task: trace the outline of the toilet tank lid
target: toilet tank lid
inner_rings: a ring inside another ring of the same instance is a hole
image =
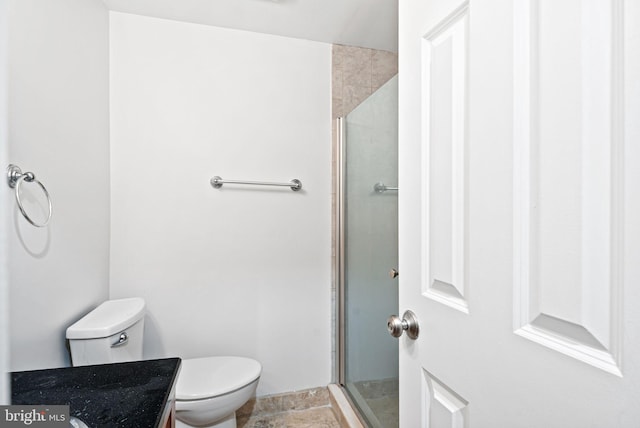
[[[71,326],[67,328],[66,334],[67,339],[91,339],[107,337],[120,332],[131,326],[144,317],[145,311],[145,301],[141,298],[128,298],[122,299],[105,301]]]

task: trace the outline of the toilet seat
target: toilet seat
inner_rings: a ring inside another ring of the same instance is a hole
[[[233,392],[244,387],[258,379],[261,373],[261,366],[259,362],[249,358],[231,356],[233,357],[209,357],[190,359],[183,359],[176,387],[176,400],[180,401],[203,400]]]

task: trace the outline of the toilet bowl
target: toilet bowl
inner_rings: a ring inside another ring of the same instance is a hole
[[[262,368],[259,362],[249,358],[231,356],[188,359],[183,359],[176,386],[176,427],[236,428],[235,412],[253,396],[257,387]],[[66,334],[70,347],[73,366],[111,363],[141,360],[145,306],[144,300],[140,298],[129,298],[104,302],[68,328]]]
[[[253,359],[238,357],[208,357],[202,358],[183,360],[176,388],[176,427],[204,426],[220,428],[236,428],[235,415],[236,410],[249,400],[255,392],[261,371],[261,365]]]

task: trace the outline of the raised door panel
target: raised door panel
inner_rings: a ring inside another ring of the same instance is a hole
[[[622,197],[623,193],[622,122],[622,5],[620,0],[574,0],[559,2],[551,0],[530,0],[515,3],[514,89],[515,129],[514,207],[515,241],[515,310],[514,321],[517,334],[610,372],[619,374],[621,302]]]
[[[424,410],[422,426],[426,428],[464,428],[468,426],[467,410],[468,402],[434,376],[425,370],[423,370],[423,383],[422,387],[423,391]]]
[[[466,272],[467,196],[467,133],[468,16],[468,4],[465,2],[445,19],[436,25],[423,37],[422,44],[423,89],[422,98],[425,111],[423,117],[423,153],[422,166],[424,188],[423,251],[425,255],[423,293],[427,297],[463,312],[468,313]]]

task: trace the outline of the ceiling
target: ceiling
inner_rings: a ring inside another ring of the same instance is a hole
[[[398,0],[103,0],[109,9],[122,12],[188,22],[323,42],[371,48],[397,52],[397,20]]]

